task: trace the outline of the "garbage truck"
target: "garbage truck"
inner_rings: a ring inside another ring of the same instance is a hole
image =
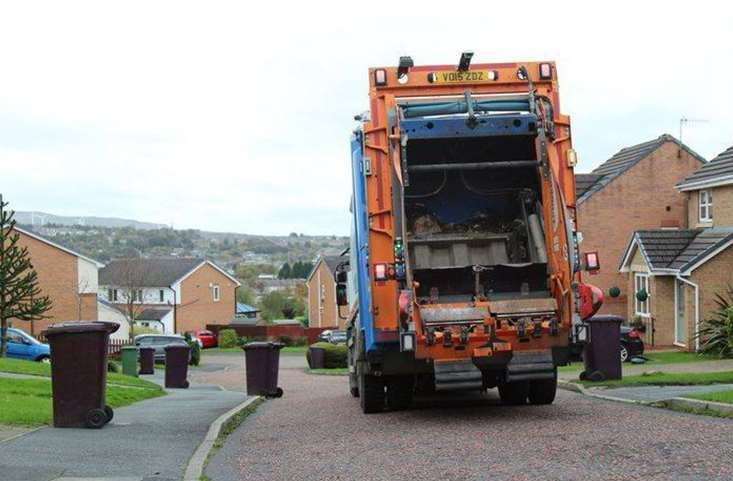
[[[561,114],[556,64],[550,61],[472,64],[472,52],[464,52],[457,64],[416,66],[410,57],[401,57],[396,66],[369,68],[369,110],[355,117],[358,123],[351,140],[352,220],[348,273],[345,264],[337,267],[337,303],[347,319],[349,386],[364,413],[408,409],[416,392],[496,389],[505,404],[548,404],[554,401],[557,384],[557,367],[568,363],[569,345],[585,320],[599,309],[603,299],[602,291],[581,281],[581,272],[600,269],[597,252],[580,253],[577,221],[574,169],[578,157],[572,147],[570,117]]]

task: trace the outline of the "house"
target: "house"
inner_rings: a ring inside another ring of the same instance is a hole
[[[97,303],[98,317],[99,321],[113,322],[119,325],[118,330],[110,335],[111,339],[128,340],[130,335],[130,327],[125,314],[123,310],[118,306],[98,297]]]
[[[633,232],[647,229],[670,228],[686,228],[688,223],[687,204],[685,196],[676,189],[675,185],[687,178],[705,164],[705,159],[670,135],[665,134],[655,139],[622,149],[590,173],[576,175],[576,217],[583,240],[580,246],[581,252],[599,252],[601,270],[595,275],[586,277],[586,281],[601,288],[606,295],[601,313],[626,316],[628,297],[626,276],[618,271],[618,266]],[[620,295],[613,297],[610,293],[616,293],[614,287],[620,291]]]
[[[98,316],[97,296],[98,284],[98,270],[103,264],[73,251],[34,232],[16,226],[13,230],[19,234],[19,246],[27,248],[34,268],[37,273],[39,286],[43,294],[49,296],[52,302],[52,308],[45,313],[46,318],[30,322],[20,321],[14,323],[14,327],[20,328],[33,335],[38,335],[52,323],[77,320],[96,320]]]
[[[694,351],[700,346],[695,334],[701,321],[709,317],[716,308],[716,295],[725,293],[728,286],[733,284],[733,181],[733,146],[707,164],[678,183],[676,187],[687,199],[687,228],[639,230],[630,237],[619,270],[626,278],[627,292],[633,293],[627,300],[627,316],[635,316],[654,328],[654,344],[679,346]]]
[[[315,327],[344,328],[345,321],[336,302],[336,280],[335,275],[337,267],[344,263],[348,264],[348,256],[319,256],[311,272],[306,280],[306,284],[308,291],[308,311],[309,327]]]
[[[119,308],[129,316],[131,307],[136,323],[158,329],[166,333],[182,333],[206,328],[206,324],[229,324],[235,314],[236,289],[240,284],[235,278],[211,261],[198,258],[142,258],[114,260],[99,271],[100,297]]]

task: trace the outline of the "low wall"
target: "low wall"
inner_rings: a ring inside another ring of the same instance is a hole
[[[218,336],[219,331],[226,329],[231,329],[235,330],[238,336],[252,338],[265,338],[271,340],[275,340],[283,336],[286,336],[294,339],[304,337],[308,338],[309,344],[316,342],[319,335],[324,331],[330,329],[336,329],[336,327],[328,328],[305,328],[299,325],[260,325],[256,326],[230,325],[217,325],[208,324],[207,329],[212,331]]]

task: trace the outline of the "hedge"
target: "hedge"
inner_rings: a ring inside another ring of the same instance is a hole
[[[310,346],[310,348],[321,348],[325,350],[324,361],[324,366],[326,369],[339,368],[344,368],[348,367],[347,354],[348,349],[346,345],[342,344],[337,345],[326,342],[318,342]],[[306,357],[310,366],[310,350],[306,351]]]
[[[218,347],[223,348],[232,348],[237,347],[238,336],[234,329],[224,329],[219,332],[218,337]]]

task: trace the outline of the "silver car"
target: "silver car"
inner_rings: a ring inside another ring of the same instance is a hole
[[[154,356],[156,362],[165,362],[165,347],[171,345],[188,345],[184,337],[177,335],[155,334],[143,334],[134,337],[134,344],[139,347],[152,347],[156,350]]]

